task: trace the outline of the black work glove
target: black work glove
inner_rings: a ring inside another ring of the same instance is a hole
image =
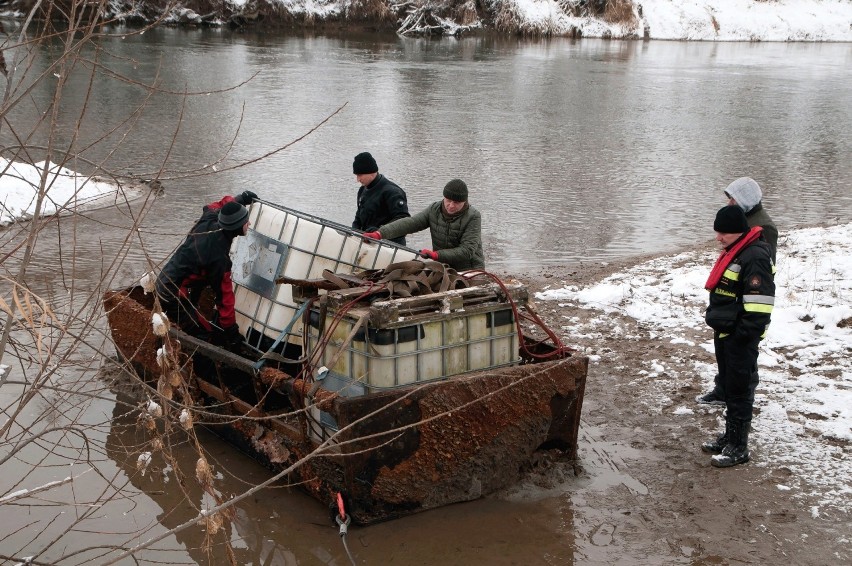
[[[231,326],[214,332],[214,344],[234,353],[240,353],[244,342],[244,339],[237,324]]]
[[[234,200],[240,204],[247,206],[257,201],[259,197],[256,193],[247,190],[234,197]]]

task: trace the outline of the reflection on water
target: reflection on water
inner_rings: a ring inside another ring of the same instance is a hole
[[[176,443],[170,450],[177,470],[158,453],[153,455],[150,467],[143,473],[136,466],[138,455],[150,447],[151,436],[136,424],[138,412],[117,404],[106,443],[106,453],[126,475],[132,486],[138,490],[134,496],[144,514],[149,508],[154,515],[152,519],[166,529],[173,529],[197,517],[200,509],[214,505],[212,499],[205,494],[193,477],[198,454],[188,442]],[[184,551],[198,564],[227,564],[223,540],[230,541],[238,564],[296,564],[296,556],[308,557],[314,554],[313,544],[304,544],[300,539],[288,540],[286,545],[279,544],[275,531],[287,533],[295,520],[299,529],[302,525],[298,510],[303,504],[298,496],[284,497],[272,495],[283,507],[277,512],[260,503],[260,498],[252,498],[235,506],[233,521],[208,541],[205,530],[200,526],[194,525],[176,533],[171,541],[140,553],[143,557],[172,549]],[[248,462],[230,446],[226,446],[199,427],[197,432],[217,477],[216,486],[229,497],[246,490],[252,481],[262,481],[262,470],[252,462]],[[324,549],[320,558],[322,563],[327,553]],[[270,519],[276,521],[274,527],[269,524]],[[173,441],[183,435],[177,434]]]

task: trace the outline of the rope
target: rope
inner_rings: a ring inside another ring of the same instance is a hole
[[[430,260],[411,260],[390,264],[386,268],[378,270],[368,270],[358,274],[346,275],[333,273],[329,270],[324,270],[322,275],[324,279],[341,290],[368,285],[380,285],[379,290],[387,290],[390,298],[410,297],[448,291],[448,290],[465,288],[470,286],[469,281],[453,269],[442,263]]]
[[[344,305],[334,314],[327,330],[323,328],[324,317],[321,313],[318,328],[318,339],[314,350],[305,363],[296,378],[300,378],[307,382],[313,381],[314,368],[322,353],[328,346],[334,331],[351,308],[366,297],[374,293],[376,287],[381,287],[371,283],[366,291]],[[333,358],[334,364],[354,337],[355,334],[366,320],[366,316],[361,318]],[[299,402],[303,409],[305,406],[305,396],[298,395]],[[304,321],[305,329],[309,323],[309,320]],[[303,315],[306,319],[308,314]]]

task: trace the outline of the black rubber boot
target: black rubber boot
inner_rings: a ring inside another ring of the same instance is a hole
[[[714,389],[707,393],[696,397],[695,399],[697,403],[702,404],[721,406],[725,406],[725,399],[724,395],[718,388],[714,388]]]
[[[707,442],[702,443],[701,448],[703,452],[711,454],[720,454],[728,442],[728,434],[727,421],[726,423],[725,431],[715,439]]]
[[[726,429],[728,433],[728,443],[722,450],[720,454],[714,455],[711,459],[711,464],[715,467],[719,467],[723,468],[735,466],[749,461],[750,455],[747,445],[750,426],[750,421],[728,418],[726,422]]]

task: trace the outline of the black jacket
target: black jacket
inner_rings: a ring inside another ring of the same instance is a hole
[[[189,299],[191,288],[210,286],[215,293],[218,316],[218,324],[223,328],[229,328],[235,324],[235,300],[231,274],[232,264],[229,253],[232,242],[235,235],[224,232],[218,224],[218,213],[226,203],[235,199],[228,195],[221,200],[205,206],[201,217],[193,227],[185,240],[177,249],[159,275],[156,284],[156,291],[162,300],[172,304],[177,298]]]
[[[762,237],[743,249],[727,267],[718,284],[710,291],[708,307],[705,314],[706,323],[718,333],[720,339],[732,334],[734,340],[747,341],[762,337],[768,327],[774,303],[775,288],[771,246]]]
[[[357,194],[357,209],[352,228],[366,232],[377,231],[382,226],[400,218],[405,218],[410,216],[407,205],[406,193],[396,184],[379,173],[376,178],[367,186],[360,187]],[[402,245],[406,244],[404,235],[391,240]]]

